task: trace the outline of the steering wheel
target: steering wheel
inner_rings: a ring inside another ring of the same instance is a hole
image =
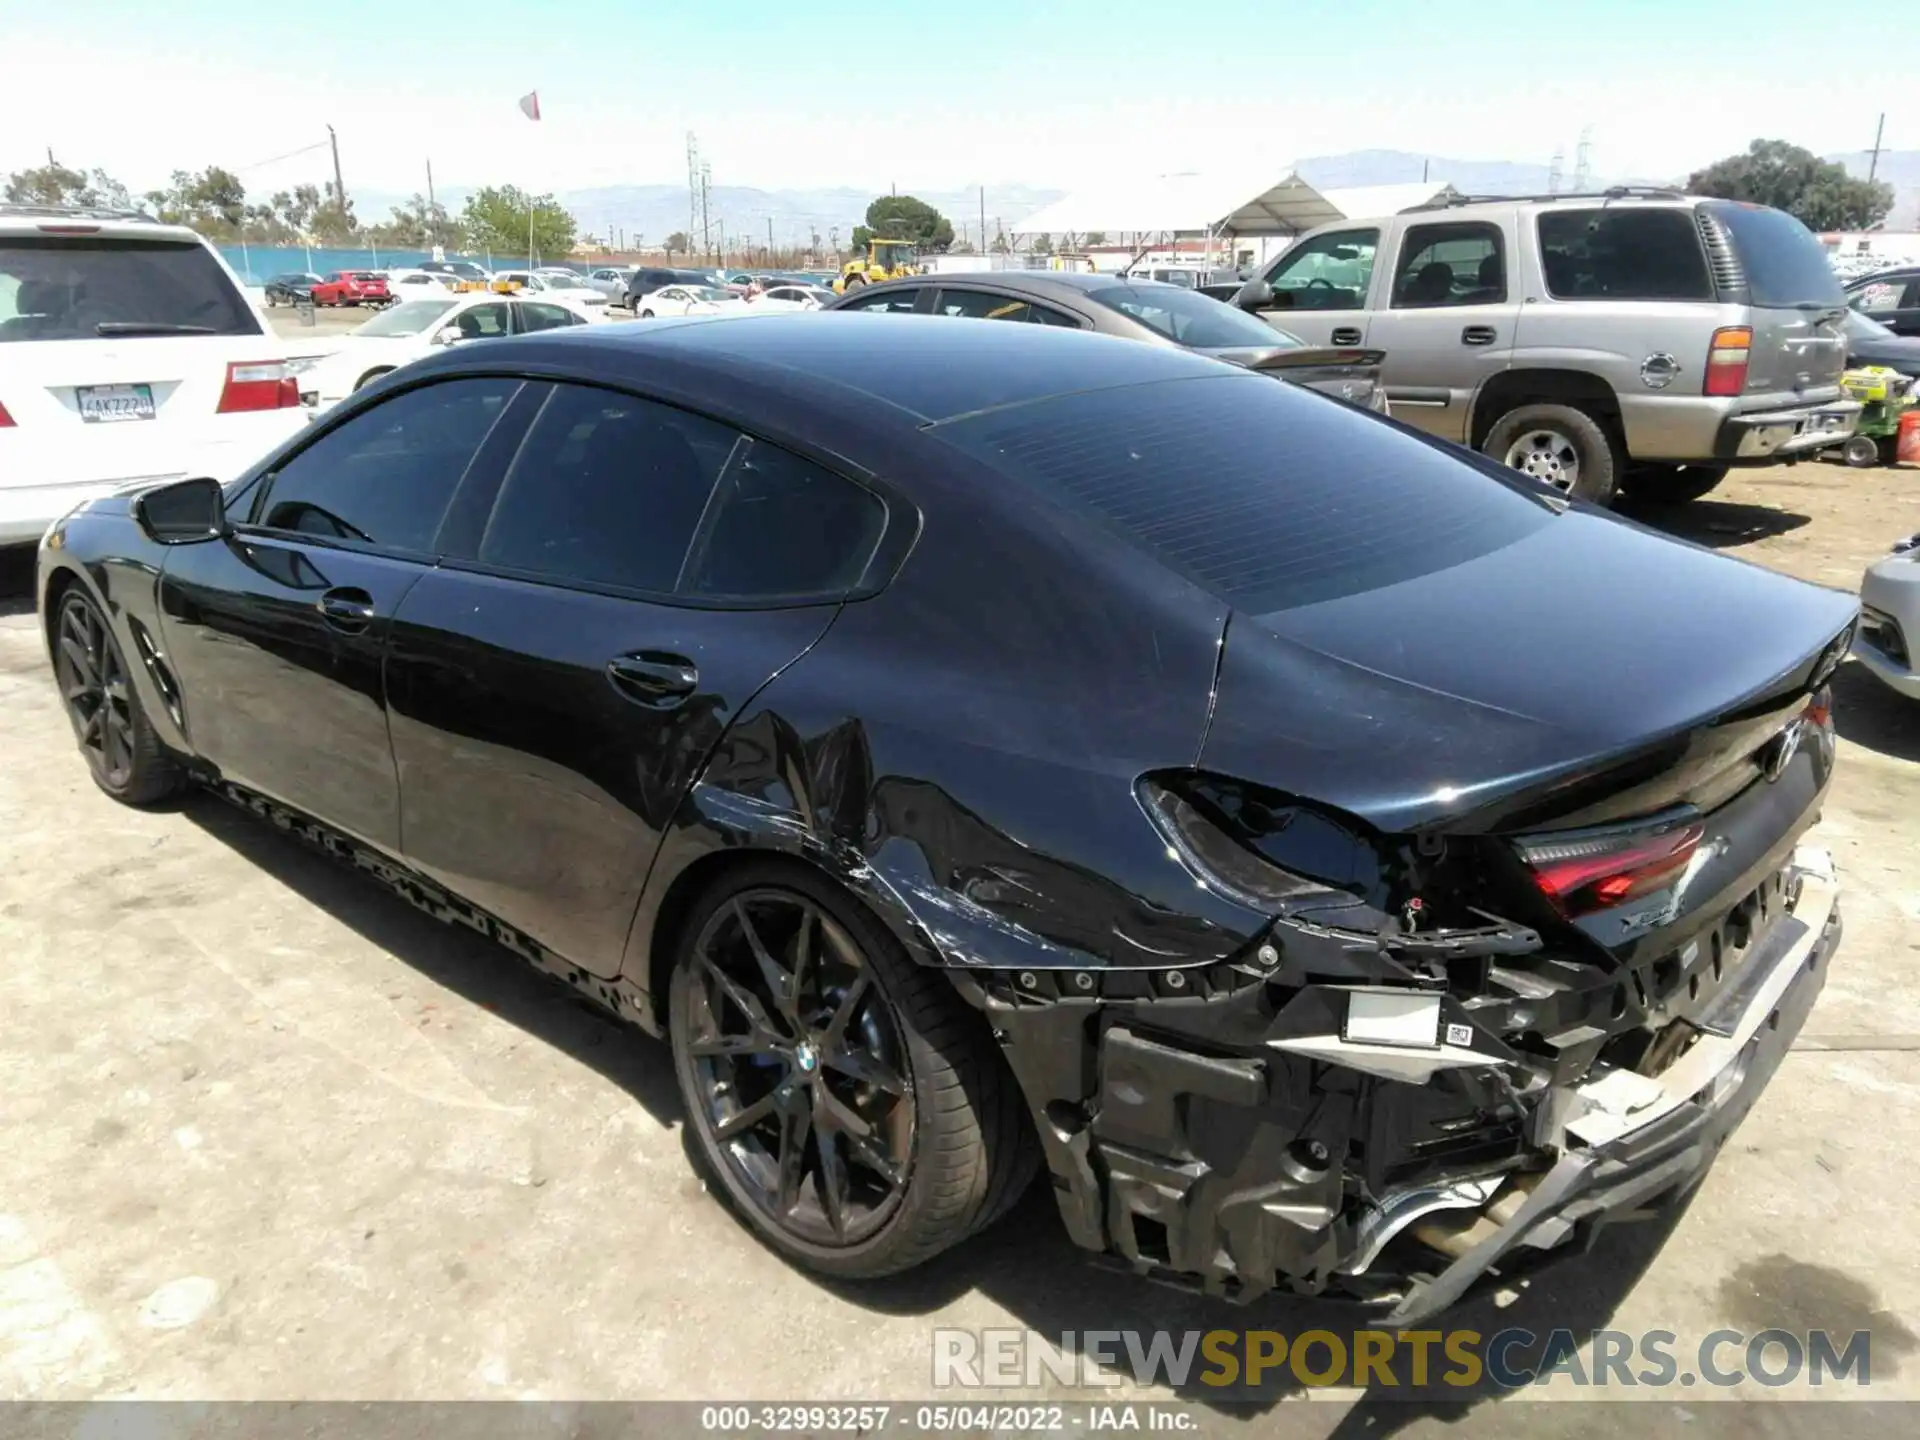
[[[1303,288],[1308,290],[1317,289],[1331,290],[1335,288],[1326,278],[1317,276],[1309,279]]]

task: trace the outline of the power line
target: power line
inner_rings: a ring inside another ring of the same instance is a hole
[[[241,174],[317,150],[328,148],[333,143],[330,138],[299,149],[239,168],[232,173]]]

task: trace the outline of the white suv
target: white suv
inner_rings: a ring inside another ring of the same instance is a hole
[[[199,474],[226,479],[304,426],[304,415],[281,341],[217,252],[193,231],[132,212],[0,204],[0,545],[37,542],[50,524],[87,499],[134,484]]]

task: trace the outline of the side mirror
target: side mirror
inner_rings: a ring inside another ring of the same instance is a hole
[[[188,544],[221,537],[229,533],[225,512],[225,494],[219,482],[213,478],[200,477],[175,482],[138,495],[131,505],[136,522],[149,539],[160,545]]]
[[[455,344],[463,338],[463,333],[458,325],[446,325],[435,332],[430,343],[434,345],[445,346]]]
[[[1239,291],[1235,298],[1235,303],[1244,310],[1251,312],[1272,308],[1274,304],[1274,293],[1271,287],[1265,280],[1255,279],[1247,282]]]

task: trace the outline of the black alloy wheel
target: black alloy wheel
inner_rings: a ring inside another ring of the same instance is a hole
[[[178,766],[162,747],[142,711],[119,647],[99,609],[78,590],[68,593],[61,603],[55,629],[55,669],[57,682],[80,748],[95,782],[109,795],[130,804],[147,804],[171,794],[185,782]]]
[[[696,970],[682,1014],[704,1132],[711,1137],[748,1202],[782,1229],[811,1244],[841,1248],[872,1238],[900,1205],[913,1157],[915,1110],[901,1027],[855,941],[814,902],[787,889],[759,888],[735,896],[709,919],[695,943]]]
[[[1039,1155],[1021,1095],[985,1024],[938,969],[912,961],[888,928],[857,898],[808,866],[770,856],[743,863],[702,896],[677,931],[668,1009],[677,1078],[701,1164],[736,1213],[771,1247],[807,1270],[848,1279],[890,1275],[912,1268],[992,1224],[1016,1202],[1038,1169]]]

